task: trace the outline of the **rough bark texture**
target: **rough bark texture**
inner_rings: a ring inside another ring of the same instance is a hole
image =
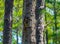
[[[43,13],[42,12],[42,11],[44,8],[44,2],[43,1],[45,0],[37,0],[36,7],[36,42],[37,40],[36,44],[44,44],[43,37],[44,25],[43,21],[44,22],[43,16],[44,17]]]
[[[13,0],[5,0],[5,11],[4,20],[4,24],[3,37],[3,44],[12,44],[12,12],[13,4]]]
[[[35,32],[36,34],[35,22],[36,22],[35,19],[35,12],[36,0],[24,0],[23,15],[23,33],[22,40],[22,44],[36,44],[36,37],[34,36],[36,36]]]

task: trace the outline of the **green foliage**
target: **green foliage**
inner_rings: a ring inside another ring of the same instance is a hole
[[[46,2],[46,7],[53,8],[53,5],[50,3],[47,4]]]
[[[60,39],[60,8],[59,4],[60,6],[60,2],[57,2],[56,0],[55,7],[56,11],[57,15],[56,13],[57,17],[56,15],[57,19],[57,29],[55,31],[55,22],[54,15],[53,15],[48,12],[46,12],[46,17],[47,21],[46,22],[50,24],[48,24],[49,25],[45,28],[48,30],[48,44],[51,44],[52,41],[52,44],[53,44],[53,40],[54,42],[55,44],[57,40],[58,42],[58,44],[60,44],[59,41],[60,41],[59,37]],[[46,3],[46,7],[47,7],[53,10],[54,12],[54,4],[53,6],[54,2],[55,1],[49,0],[50,1],[47,0]],[[49,22],[52,22],[50,23]],[[56,37],[57,37],[57,38],[56,39]],[[55,39],[53,39],[53,38],[54,38]],[[51,39],[52,39],[52,40],[51,41]]]

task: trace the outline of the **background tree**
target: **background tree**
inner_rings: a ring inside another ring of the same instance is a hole
[[[44,6],[44,0],[37,0],[36,7],[36,13],[35,11],[36,15],[36,39],[37,43],[35,44],[44,44],[43,40],[43,36],[44,26],[44,16],[42,10],[43,12]]]
[[[3,44],[11,44],[12,42],[12,12],[13,8],[12,10],[13,6],[13,0],[5,0],[5,11],[4,20],[4,24],[3,37]]]

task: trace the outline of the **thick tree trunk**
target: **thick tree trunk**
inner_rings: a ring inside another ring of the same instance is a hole
[[[4,20],[4,24],[3,37],[3,44],[12,44],[12,12],[13,8],[12,10],[13,6],[13,0],[5,0],[5,11]]]
[[[23,15],[23,33],[22,40],[22,44],[36,44],[36,37],[34,36],[36,36],[35,32],[36,34],[35,22],[36,22],[35,19],[35,12],[36,0],[24,0]]]
[[[36,7],[36,39],[37,43],[35,44],[44,44],[43,37],[44,25],[44,18],[43,20],[44,15],[43,15],[42,11],[44,8],[44,0],[37,0]]]

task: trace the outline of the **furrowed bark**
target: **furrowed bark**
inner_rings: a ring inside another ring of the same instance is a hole
[[[36,24],[35,17],[35,12],[36,0],[24,0],[23,15],[23,33],[22,40],[22,44],[36,44],[36,35],[35,32],[36,34],[35,22]]]

